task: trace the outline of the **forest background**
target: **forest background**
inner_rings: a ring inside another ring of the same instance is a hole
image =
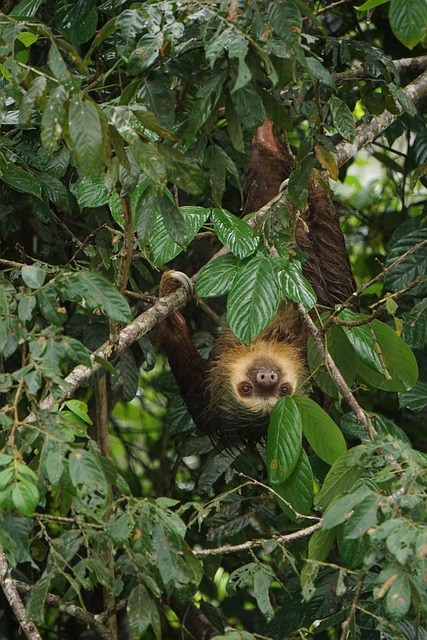
[[[427,10],[425,0],[315,1],[185,1],[8,0],[0,17],[0,394],[0,637],[8,639],[94,638],[276,640],[313,638],[426,639],[426,408],[427,274],[426,178]],[[290,234],[290,217],[306,206],[308,179],[321,169],[329,175],[357,284],[362,314],[346,308],[318,312],[318,324],[310,324],[309,363],[312,383],[334,399],[327,413],[305,395],[284,400],[273,417],[267,441],[255,451],[221,451],[194,428],[156,341],[155,326],[169,313],[183,306],[199,349],[207,357],[226,311],[227,321],[244,343],[270,323],[281,297],[296,303],[309,324],[315,297],[300,268],[304,258]],[[243,176],[254,130],[266,117],[287,133],[297,163],[283,194],[259,213],[242,222]],[[181,289],[158,302],[156,296],[162,270],[173,267],[195,276],[196,303]],[[222,245],[230,250],[209,263]],[[272,472],[272,460],[279,463],[280,473]]]

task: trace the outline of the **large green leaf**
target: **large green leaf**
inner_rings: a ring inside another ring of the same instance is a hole
[[[293,398],[300,412],[303,433],[316,454],[323,460],[332,466],[335,460],[345,453],[347,449],[344,437],[341,431],[329,415],[315,402],[307,397],[297,396]]]
[[[297,513],[306,515],[310,513],[313,496],[313,473],[307,455],[303,449],[301,449],[299,458],[293,471],[286,481],[274,486],[275,491],[289,503]],[[297,517],[291,509],[284,503],[280,499],[278,502],[283,511],[293,520],[297,520]]]
[[[196,292],[198,297],[211,297],[224,295],[229,292],[238,269],[239,260],[233,254],[229,253],[216,258],[204,266],[198,276],[196,284]]]
[[[397,39],[410,49],[417,45],[425,36],[425,32],[427,21],[427,4],[424,0],[393,0],[390,4],[389,17],[391,27]]]
[[[164,217],[162,216],[158,208],[153,211],[154,221],[150,236],[150,256],[153,263],[157,265],[162,265],[170,261],[182,251],[182,247],[177,244],[172,238],[165,225]],[[180,207],[187,230],[187,240],[190,241],[204,223],[210,214],[210,210],[200,207]]]
[[[68,123],[71,146],[76,162],[83,174],[93,174],[98,175],[102,173],[104,165],[104,142],[99,110],[95,104],[79,95],[71,97],[69,108],[69,121]]]
[[[73,44],[78,45],[87,42],[95,33],[97,25],[98,15],[96,4],[96,0],[56,0],[55,5],[55,19],[57,27],[64,37],[70,40]]]
[[[365,324],[360,326],[347,327],[343,327],[345,334],[362,363],[381,374],[383,373],[384,369],[378,353],[378,347],[370,324]],[[348,322],[352,322],[362,320],[367,317],[361,314],[357,314],[347,308],[339,314],[339,319]]]
[[[302,27],[302,18],[297,3],[292,0],[285,0],[287,1],[269,2],[267,13],[271,26],[280,38],[289,43],[294,43],[298,42]]]
[[[212,215],[216,233],[223,244],[229,248],[236,256],[242,259],[254,253],[256,249],[258,241],[251,226],[226,210],[217,208],[213,210]]]
[[[278,257],[273,260],[273,265],[279,276],[281,284],[281,294],[284,299],[291,300],[298,303],[302,303],[307,310],[311,309],[315,306],[317,299],[316,295],[312,286],[302,273],[302,264],[298,261],[292,262],[284,257]]]
[[[279,303],[279,288],[275,273],[269,259],[263,256],[255,256],[241,268],[234,279],[227,301],[227,321],[232,331],[244,344],[248,344],[267,327],[274,317]]]
[[[68,93],[64,87],[60,84],[52,93],[48,103],[43,113],[42,120],[41,140],[44,148],[49,152],[52,153],[56,150],[59,140],[62,134],[63,125],[65,116],[65,103],[68,97]]]
[[[100,309],[104,311],[108,317],[119,322],[127,323],[131,320],[132,314],[128,302],[114,286],[111,282],[99,274],[85,270],[73,273],[64,274],[57,282],[58,287],[64,300],[84,301],[88,308],[93,309]]]
[[[327,475],[321,489],[315,496],[315,504],[319,509],[324,509],[335,499],[341,496],[352,488],[355,482],[360,478],[363,473],[363,469],[359,465],[355,464],[358,455],[362,445],[360,445],[349,450],[334,463]]]
[[[334,325],[326,332],[325,341],[326,350],[331,356],[347,384],[351,387],[354,381],[356,374],[356,368],[354,352],[341,327],[337,325]],[[308,340],[307,353],[310,372],[314,375],[314,379],[317,385],[326,393],[330,396],[338,400],[340,393],[333,379],[329,373],[323,360],[311,335]]]
[[[163,34],[161,30],[156,34],[146,34],[140,38],[135,49],[131,53],[128,64],[128,73],[131,75],[137,74],[147,69],[156,61],[159,56],[160,50],[163,44]]]
[[[297,463],[300,457],[302,445],[302,424],[299,410],[293,398],[288,396],[279,400],[274,407],[269,424],[266,447],[266,460],[269,479],[271,484],[277,484],[282,483],[287,480],[294,470]]]
[[[127,603],[127,613],[129,617],[129,625],[135,637],[142,637],[151,623],[151,610],[153,606],[155,606],[146,588],[142,583],[138,583],[136,587],[133,588],[129,595]]]
[[[15,190],[32,195],[38,198],[42,198],[42,189],[39,181],[31,174],[21,167],[10,162],[6,163],[4,158],[0,158],[0,180],[4,182]]]
[[[381,374],[362,363],[357,364],[358,375],[364,380],[376,388],[392,391],[406,391],[413,387],[416,383],[418,378],[418,367],[416,359],[412,351],[392,328],[378,320],[374,320],[370,325],[376,340],[381,350],[382,357],[382,361],[386,367],[387,375]]]

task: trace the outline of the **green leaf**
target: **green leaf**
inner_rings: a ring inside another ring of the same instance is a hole
[[[291,300],[298,303],[302,303],[307,310],[311,309],[315,306],[317,299],[316,295],[312,286],[302,273],[302,263],[297,261],[291,262],[290,260],[280,257],[273,259],[273,265],[280,279],[281,287],[281,294],[284,299]]]
[[[359,11],[366,11],[386,3],[390,2],[390,0],[369,0],[358,7],[354,7]]]
[[[21,267],[21,273],[22,277],[25,284],[30,288],[34,290],[39,289],[43,285],[45,281],[46,273],[39,267],[35,265]]]
[[[40,498],[36,483],[37,479],[33,472],[33,478],[19,477],[18,481],[15,482],[12,491],[12,499],[14,507],[18,510],[21,515],[29,517],[32,516],[38,503]]]
[[[384,279],[384,284],[389,291],[398,291],[404,288],[418,278],[424,276],[427,272],[427,246],[424,246],[415,251],[388,272]],[[402,236],[397,235],[396,239],[392,239],[390,249],[385,262],[385,267],[389,267],[395,260],[418,244],[427,239],[427,228],[422,228],[413,230]],[[419,293],[425,292],[425,285],[422,284],[412,289],[412,295]]]
[[[188,236],[188,229],[182,212],[168,192],[162,195],[162,196],[159,202],[159,207],[161,215],[163,218],[164,226],[167,232],[175,243],[183,249],[187,246],[190,240]]]
[[[47,595],[49,591],[51,578],[50,575],[42,575],[42,577],[31,587],[26,605],[26,613],[29,620],[42,623],[44,619],[45,606]]]
[[[79,400],[68,400],[63,404],[82,420],[88,424],[92,424],[92,421],[88,414],[88,407],[86,403]],[[77,342],[79,341],[74,341]]]
[[[308,552],[308,558],[312,560],[325,561],[331,549],[335,539],[335,530],[330,530],[326,531],[322,528],[314,533],[309,539]]]
[[[242,259],[251,255],[255,252],[258,241],[251,226],[226,210],[215,208],[212,214],[215,230],[221,242],[231,250],[237,257]]]
[[[85,208],[96,208],[105,205],[109,200],[109,195],[102,178],[95,176],[87,176],[80,179],[74,186],[74,194],[81,210]]]
[[[425,37],[425,33],[427,21],[427,6],[425,0],[412,0],[409,2],[406,0],[392,0],[390,4],[389,15],[389,19],[392,30],[397,39],[410,49],[412,49]]]
[[[302,18],[297,5],[293,0],[285,0],[287,1],[271,2],[268,5],[267,13],[270,24],[279,37],[285,42],[291,43],[297,43],[302,29]]]
[[[273,580],[273,576],[260,565],[254,575],[253,586],[255,599],[262,614],[267,617],[267,619],[272,617],[274,613],[270,599],[269,588]]]
[[[47,1],[45,0],[24,0],[21,2],[10,11],[9,15],[24,16],[29,17],[33,17],[41,6]]]
[[[261,125],[264,121],[266,115],[263,103],[253,84],[247,84],[246,86],[233,92],[231,96],[238,117],[243,126],[248,129],[253,129]]]
[[[423,410],[427,405],[427,383],[419,381],[410,391],[399,393],[399,404],[401,408],[407,408],[415,412],[419,412]],[[18,315],[19,313],[19,306],[18,308]]]
[[[65,308],[61,307],[58,301],[58,294],[53,285],[49,284],[37,293],[37,302],[43,314],[48,321],[54,325],[58,326],[62,326],[67,319],[67,314]]]
[[[150,604],[152,601],[148,593],[146,587],[141,583],[138,584],[131,592],[127,601],[127,611],[129,619],[129,625],[134,636],[139,638],[143,636],[151,622],[151,608]]]
[[[104,141],[99,111],[97,106],[93,102],[84,99],[80,95],[71,97],[69,108],[69,122],[68,122],[71,146],[76,162],[83,174],[91,174],[98,175],[102,173],[104,166]]]
[[[128,302],[113,285],[105,278],[97,273],[85,270],[74,273],[65,274],[57,283],[60,288],[62,298],[79,302],[83,300],[90,309],[102,309],[110,318],[119,322],[127,323],[131,320],[132,314]]]
[[[156,551],[158,566],[163,583],[167,589],[171,588],[174,583],[178,581],[178,555],[181,545],[179,538],[174,534],[170,532],[166,533],[164,529],[159,525],[155,525],[153,535],[154,544]]]
[[[176,149],[165,145],[160,145],[159,150],[168,169],[168,177],[171,182],[176,185],[184,191],[190,194],[199,195],[203,193],[205,185],[205,177],[196,160],[185,155]]]
[[[227,301],[227,322],[230,328],[237,338],[247,345],[251,342],[270,324],[276,313],[279,301],[279,287],[270,260],[262,256],[254,257],[241,268],[234,279]]]
[[[345,535],[347,539],[358,539],[364,536],[369,529],[377,525],[378,517],[377,511],[381,496],[371,493],[356,504],[352,513],[345,526]]]
[[[42,191],[40,183],[35,177],[21,167],[10,162],[6,163],[3,158],[0,158],[0,180],[19,192],[30,194],[38,198],[42,198]]]
[[[384,368],[378,353],[378,348],[370,323],[365,325],[350,327],[343,327],[344,332],[360,360],[369,367],[382,374],[384,373]],[[339,319],[348,322],[353,322],[364,318],[363,314],[357,314],[347,308],[338,315]]]
[[[323,518],[322,528],[326,530],[332,529],[346,521],[348,516],[358,504],[362,501],[369,495],[375,495],[367,484],[363,483],[362,485],[352,492],[332,502],[325,511]]]
[[[352,448],[335,462],[328,473],[321,489],[316,495],[314,501],[316,506],[320,509],[324,509],[335,499],[341,496],[352,488],[355,482],[362,476],[363,469],[354,463],[360,451],[362,451],[362,445]]]
[[[103,470],[99,464],[98,459],[90,452],[83,449],[70,452],[69,459],[69,470],[71,482],[78,491],[82,499],[87,499],[88,503],[93,507],[105,505],[109,490],[108,484]]]
[[[274,407],[272,412],[268,431],[266,447],[266,460],[268,475],[270,483],[275,484],[283,483],[292,473],[300,457],[302,445],[302,427],[300,413],[294,400],[289,396],[279,400]]]
[[[352,113],[346,103],[337,97],[332,95],[328,102],[332,117],[334,126],[342,137],[346,140],[353,142],[356,131],[355,122]]]
[[[378,320],[374,320],[370,325],[376,340],[381,350],[382,358],[388,374],[388,378],[384,375],[378,373],[369,367],[362,364],[358,364],[358,373],[362,379],[377,388],[389,391],[406,391],[413,387],[416,383],[418,378],[418,367],[416,359],[412,351],[392,328]]]
[[[327,352],[331,355],[340,372],[343,376],[348,386],[352,387],[356,374],[356,366],[354,352],[341,327],[337,325],[333,325],[327,332],[325,338]],[[309,368],[314,377],[316,384],[327,394],[335,399],[339,399],[340,393],[333,379],[328,372],[316,345],[311,336],[308,338],[308,347],[307,352]]]
[[[36,303],[36,298],[33,296],[22,296],[19,301],[18,306],[18,316],[20,321],[24,323],[29,322],[32,317],[32,313],[35,307]]]
[[[33,108],[34,110],[35,101],[43,96],[46,88],[46,79],[45,75],[40,77],[36,77],[32,82],[28,90],[23,97],[20,107],[19,117],[20,123],[29,123],[31,120]]]
[[[159,56],[161,48],[163,44],[163,32],[161,30],[156,34],[147,34],[141,37],[137,44],[135,49],[131,53],[128,64],[128,73],[131,75],[135,75],[149,68],[156,61]]]
[[[144,173],[156,184],[162,187],[167,184],[167,168],[163,157],[156,145],[150,142],[148,143],[144,143],[139,140],[135,140],[131,145],[132,153],[136,161]]]
[[[66,111],[64,107],[65,103],[68,98],[68,93],[64,87],[60,84],[52,93],[48,103],[43,113],[42,120],[41,139],[43,147],[51,154],[56,150],[60,137],[61,138]]]
[[[239,260],[233,254],[229,253],[216,258],[203,267],[197,278],[196,287],[196,293],[198,297],[212,297],[224,295],[228,293],[232,285],[238,269]]]
[[[313,499],[313,476],[311,467],[307,455],[302,448],[297,463],[291,475],[283,482],[274,486],[275,491],[290,504],[297,513],[306,515],[310,513]],[[280,500],[278,500],[279,505],[291,520],[295,521],[297,517],[291,509],[284,503]]]
[[[316,454],[329,465],[332,465],[339,457],[345,453],[347,449],[344,437],[341,431],[329,415],[315,402],[308,397],[300,396],[294,396],[294,400],[300,413],[303,433]]]
[[[56,0],[55,5],[55,22],[58,29],[62,35],[76,45],[82,44],[88,41],[95,33],[97,26],[98,18],[98,14],[96,6],[96,0]]]
[[[228,45],[229,57],[238,59],[238,71],[236,80],[231,92],[231,93],[246,86],[252,77],[251,71],[246,63],[245,59],[248,52],[249,46],[247,38],[242,34],[235,31],[229,39]]]
[[[336,85],[332,75],[326,68],[318,59],[313,57],[308,57],[310,58],[306,58],[306,63],[307,69],[309,73],[313,78],[318,80],[322,82],[331,88],[331,89],[336,90]]]
[[[150,256],[153,263],[157,265],[162,265],[168,262],[178,255],[183,250],[178,244],[174,242],[165,226],[163,217],[157,209],[154,212],[155,217],[150,236]],[[209,216],[211,210],[200,207],[180,207],[187,230],[187,235],[189,242],[194,236]]]

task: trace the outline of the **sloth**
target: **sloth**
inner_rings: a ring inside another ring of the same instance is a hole
[[[241,343],[226,326],[215,343],[209,362],[203,359],[193,344],[186,321],[179,312],[175,312],[162,322],[159,328],[160,343],[180,388],[181,394],[197,427],[209,435],[213,442],[229,449],[243,444],[252,447],[265,438],[270,416],[277,401],[282,397],[305,391],[307,378],[306,357],[307,330],[300,316],[292,303],[286,305],[282,302],[272,323],[248,346]],[[299,248],[307,254],[307,260],[303,265],[303,272],[314,288],[319,305],[330,307],[348,300],[356,289],[341,229],[321,174],[308,180],[308,209],[294,218],[295,236]],[[250,156],[245,173],[246,202],[243,213],[256,212],[279,193],[282,184],[289,176],[294,166],[294,158],[287,143],[282,141],[279,131],[268,119],[255,132]],[[181,272],[169,271],[163,274],[160,285],[160,296],[166,295],[180,286],[191,288],[191,281]]]

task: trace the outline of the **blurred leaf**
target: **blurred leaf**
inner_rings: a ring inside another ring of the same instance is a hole
[[[155,34],[147,34],[141,37],[137,44],[136,48],[132,52],[129,58],[128,67],[128,74],[133,75],[137,74],[147,69],[156,61],[159,56],[160,50],[163,44],[163,36],[162,32]]]
[[[274,407],[272,412],[268,431],[266,449],[266,460],[269,479],[270,483],[275,485],[283,482],[289,478],[295,468],[301,453],[302,441],[302,426],[300,413],[294,399],[289,396],[279,400]]]
[[[141,637],[146,631],[151,622],[151,609],[153,605],[151,598],[148,593],[146,588],[142,583],[138,583],[131,591],[127,602],[127,613],[129,617],[129,624],[134,637]]]
[[[340,135],[346,140],[353,142],[356,131],[355,122],[352,113],[346,103],[335,96],[331,96],[328,103],[330,108],[334,126]]]
[[[93,174],[98,175],[102,173],[104,162],[104,139],[102,131],[99,111],[97,106],[93,102],[83,99],[82,96],[73,96],[70,101],[69,110],[69,119],[68,123],[69,129],[71,146],[76,162],[83,174]]]
[[[397,39],[410,49],[417,45],[425,36],[425,26],[427,23],[427,7],[424,0],[412,0],[409,3],[405,0],[394,0],[390,3],[389,16],[390,25]]]
[[[36,265],[22,267],[21,272],[22,277],[25,284],[30,288],[34,290],[40,288],[44,284],[46,275],[42,269]]]
[[[63,299],[73,300],[79,302],[84,300],[85,304],[91,309],[101,309],[112,319],[117,321],[126,323],[131,320],[132,314],[128,302],[110,282],[104,277],[97,273],[85,270],[73,273],[68,273],[60,279],[61,295]]]
[[[285,0],[287,1],[270,2],[268,5],[267,14],[272,27],[277,34],[281,38],[286,42],[290,43],[294,43],[298,42],[302,27],[302,18],[297,3],[292,0]]]
[[[77,45],[87,42],[95,33],[98,19],[98,14],[96,6],[96,0],[56,0],[55,7],[55,17],[56,25],[59,31],[74,44]]]
[[[427,383],[425,383],[420,381],[409,391],[399,393],[399,404],[401,408],[406,408],[412,410],[410,411],[418,412],[422,411],[427,405]]]

